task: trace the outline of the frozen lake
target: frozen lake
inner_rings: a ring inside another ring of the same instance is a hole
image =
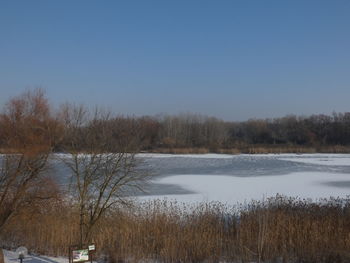
[[[153,179],[147,187],[145,193],[134,194],[135,198],[142,200],[162,199],[175,200],[182,202],[218,201],[230,204],[249,202],[253,199],[260,200],[278,194],[295,197],[316,199],[334,197],[345,197],[350,195],[350,154],[272,154],[250,155],[233,155],[215,154],[193,155],[149,154],[139,154],[138,158],[143,159],[143,166],[154,175]],[[58,170],[59,177],[63,185],[67,180],[68,171],[61,164]]]
[[[139,156],[144,159],[146,166],[156,175],[148,189],[148,193],[138,197],[143,200],[160,199],[176,200],[182,202],[218,201],[231,204],[248,202],[253,199],[260,200],[278,194],[296,197],[316,199],[334,197],[345,197],[350,194],[350,154],[307,154],[299,155],[295,154],[261,155],[217,155],[213,154],[199,155],[177,155],[155,154],[144,154]]]

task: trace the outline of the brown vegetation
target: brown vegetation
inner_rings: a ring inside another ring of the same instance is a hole
[[[21,111],[26,110],[29,114],[26,118],[38,127],[34,130],[19,126],[17,131],[25,131],[17,134],[16,140],[8,140],[6,132],[0,133],[0,148],[2,152],[16,151],[22,142],[20,134],[28,134],[25,139],[27,150],[34,143],[36,147],[50,145],[55,152],[65,151],[73,146],[81,152],[88,152],[90,145],[103,144],[103,134],[96,136],[89,136],[90,132],[98,128],[104,128],[111,140],[102,146],[110,152],[119,150],[121,143],[126,142],[129,147],[133,141],[133,148],[144,151],[170,153],[205,153],[209,152],[244,153],[306,153],[319,152],[350,153],[350,113],[334,113],[330,115],[314,115],[307,117],[290,115],[285,117],[272,119],[253,119],[241,122],[225,121],[215,118],[191,113],[168,116],[147,117],[129,117],[108,113],[101,115],[92,113],[89,117],[95,121],[80,120],[81,123],[67,122],[67,116],[72,107],[68,104],[61,106],[60,117],[60,122],[51,118],[47,101],[41,92],[32,97],[31,99],[23,100],[23,96],[12,100],[7,106],[5,115],[17,118],[22,118]],[[52,133],[50,128],[50,137],[41,136],[48,131],[46,127],[58,126],[64,129],[64,133]],[[86,107],[75,107],[75,114],[86,114]],[[4,117],[0,121],[0,126],[8,127],[8,120]],[[57,135],[65,134],[62,138],[57,139]],[[77,138],[76,134],[83,134],[83,137]]]
[[[157,153],[174,154],[205,154],[209,153],[209,149],[203,148],[159,148],[151,150],[153,153]]]
[[[241,146],[234,148],[220,148],[213,150],[204,147],[200,148],[156,148],[149,151],[153,153],[176,154],[205,154],[209,153],[230,154],[271,154],[294,153],[300,154],[307,153],[350,153],[350,147],[348,146],[334,145],[336,146],[320,146],[316,147],[296,146],[284,145],[286,146],[257,145],[251,146],[253,145]]]
[[[0,186],[0,246],[13,247],[24,244],[34,252],[65,256],[69,245],[92,241],[98,245],[100,255],[106,255],[111,262],[133,262],[148,261],[171,262],[324,262],[350,262],[350,200],[334,199],[313,203],[303,200],[278,197],[262,203],[256,202],[240,207],[230,207],[217,203],[203,204],[190,207],[174,203],[158,202],[136,204],[132,207],[120,206],[126,203],[124,192],[132,187],[141,188],[140,182],[144,177],[137,168],[134,155],[141,150],[177,153],[276,153],[350,152],[350,113],[327,116],[321,115],[304,118],[292,116],[273,120],[252,120],[240,123],[226,122],[213,118],[189,114],[156,118],[116,117],[107,112],[96,111],[89,114],[84,107],[64,106],[58,115],[53,114],[49,104],[41,90],[26,93],[9,101],[0,115],[0,147],[5,154],[1,155]],[[72,175],[71,194],[64,194],[52,177],[48,165],[48,158],[53,151],[63,151],[71,154],[72,158],[64,161]]]
[[[17,215],[24,209],[29,206],[34,207],[45,200],[52,198],[57,197],[57,185],[49,178],[46,165],[50,154],[58,136],[59,124],[51,115],[49,105],[41,90],[36,90],[11,99],[6,106],[4,111],[0,116],[0,136],[3,149],[8,153],[0,156],[0,233],[3,228],[11,218]]]
[[[153,117],[112,117],[107,121],[110,128],[115,130],[113,137],[117,139],[123,136],[133,136],[140,150],[145,151],[164,153],[205,153],[209,152],[218,153],[302,153],[324,152],[331,153],[350,153],[350,113],[336,113],[331,116],[323,115],[315,115],[308,117],[289,116],[281,118],[261,120],[251,120],[244,122],[226,122],[215,118],[191,114],[184,114],[175,116]],[[133,133],[125,132],[128,128]],[[81,151],[85,147],[82,142]],[[86,126],[87,131],[90,126]]]
[[[350,200],[338,199],[324,200],[318,203],[312,203],[308,201],[277,196],[264,202],[254,202],[245,206],[231,207],[218,203],[201,204],[192,206],[161,201],[149,202],[136,205],[132,208],[115,209],[104,215],[94,232],[93,236],[100,256],[108,256],[110,262],[143,262],[153,260],[159,262],[310,262],[350,262]],[[67,245],[78,241],[78,231],[79,212],[73,206],[60,204],[49,206],[32,218],[19,218],[7,227],[2,244],[25,245],[35,252],[57,255],[67,255]]]
[[[116,205],[124,202],[125,191],[135,187],[141,190],[140,183],[146,176],[137,169],[135,156],[139,143],[137,124],[116,118],[111,121],[109,113],[96,110],[91,113],[83,107],[64,105],[58,115],[54,114],[42,90],[27,91],[21,95],[10,100],[0,115],[0,141],[4,154],[0,156],[0,238],[5,227],[18,217],[29,218],[39,211],[47,209],[46,205],[53,200],[61,202],[63,198],[71,200],[70,205],[79,208],[79,244],[90,241],[93,228],[104,214]],[[62,158],[63,163],[67,165],[71,173],[71,181],[70,194],[62,194],[68,189],[59,189],[54,178],[50,172],[48,159],[54,150],[60,149],[71,154],[71,158]],[[80,154],[83,150],[87,154]]]
[[[85,243],[91,242],[92,233],[95,226],[105,213],[114,206],[121,203],[125,204],[125,192],[130,192],[134,189],[142,191],[142,185],[148,177],[146,173],[141,172],[137,167],[138,162],[135,157],[137,150],[137,144],[134,140],[135,136],[130,136],[133,130],[130,126],[125,132],[129,134],[117,139],[113,135],[115,131],[115,127],[111,126],[109,120],[110,113],[96,109],[92,115],[86,108],[71,106],[65,107],[64,116],[66,131],[65,137],[70,139],[68,145],[64,150],[70,154],[70,158],[64,158],[63,162],[68,168],[71,175],[71,194],[75,201],[75,205],[79,206],[80,228],[80,238],[79,242],[80,246]],[[85,154],[81,154],[81,142],[84,142],[85,150]]]

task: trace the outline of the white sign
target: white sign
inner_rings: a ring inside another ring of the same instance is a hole
[[[82,249],[80,250],[73,250],[73,262],[80,262],[89,261],[89,253],[88,249]]]
[[[94,245],[89,245],[88,248],[89,251],[94,251],[95,249],[95,245],[93,244]]]

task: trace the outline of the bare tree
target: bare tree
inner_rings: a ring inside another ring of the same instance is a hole
[[[50,180],[46,172],[49,155],[56,139],[59,125],[51,115],[49,105],[42,90],[36,90],[27,92],[9,101],[0,117],[0,136],[4,154],[1,155],[0,160],[0,233],[9,220],[25,208],[45,199],[49,199],[57,195],[57,188],[54,183],[46,184]]]
[[[80,219],[80,245],[91,241],[93,229],[96,224],[107,211],[116,205],[126,203],[126,198],[132,189],[142,189],[142,182],[144,182],[147,176],[138,169],[135,155],[137,151],[137,143],[130,134],[133,134],[129,126],[123,127],[115,127],[113,120],[108,112],[103,112],[97,109],[93,114],[83,107],[69,106],[66,105],[63,110],[63,118],[66,124],[66,151],[71,155],[63,160],[71,172],[71,188],[73,195],[76,199],[76,203],[79,209]]]

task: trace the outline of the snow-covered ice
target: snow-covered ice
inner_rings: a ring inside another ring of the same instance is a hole
[[[327,155],[323,156],[319,156],[314,156],[310,157],[302,156],[303,157],[297,156],[292,157],[294,158],[288,157],[290,158],[280,158],[280,160],[281,160],[304,163],[309,164],[321,165],[336,166],[350,166],[350,158],[347,156],[331,156]]]
[[[316,172],[302,172],[279,176],[241,177],[219,175],[176,175],[163,178],[156,182],[160,184],[173,184],[178,185],[188,190],[195,192],[197,194],[158,196],[152,196],[142,197],[145,199],[166,198],[170,200],[176,200],[180,202],[189,202],[218,201],[230,204],[242,203],[251,201],[252,199],[259,200],[279,194],[296,197],[317,199],[321,198],[338,197],[345,197],[350,194],[349,189],[333,187],[328,185],[329,181],[335,182],[350,181],[350,174],[331,174]]]
[[[136,155],[143,159],[143,167],[155,175],[147,194],[138,194],[140,199],[168,198],[186,202],[209,201],[218,201],[230,203],[249,201],[253,199],[260,199],[278,194],[303,198],[325,198],[350,195],[350,154],[240,154],[236,155],[222,154],[164,154],[143,153]],[[59,180],[63,184],[68,181],[67,176],[69,172],[59,162],[56,166]],[[64,153],[57,156],[69,158]]]
[[[164,155],[149,155],[145,154],[144,158],[150,158],[151,162],[156,164],[161,176],[152,181],[159,187],[173,185],[181,188],[193,194],[177,194],[171,193],[158,195],[142,196],[141,200],[158,199],[166,199],[184,202],[218,201],[231,204],[248,202],[252,200],[259,200],[279,194],[294,197],[315,199],[334,197],[346,197],[350,195],[350,154],[268,154],[250,155],[246,154],[238,155],[166,155],[170,159],[162,160]]]

